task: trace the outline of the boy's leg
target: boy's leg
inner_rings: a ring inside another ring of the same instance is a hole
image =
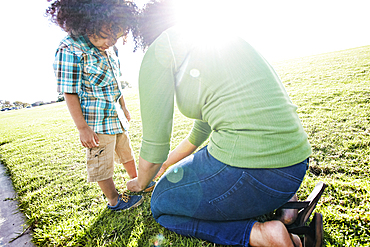
[[[118,203],[117,202],[119,195],[115,187],[112,177],[102,181],[98,181],[98,184],[104,194],[108,200],[109,205],[114,206]]]
[[[130,160],[132,161],[129,161],[125,163],[123,163],[123,165],[131,180],[132,179],[137,177],[137,172],[136,167],[135,160]]]
[[[143,197],[138,195],[129,196],[124,193],[120,196],[116,190],[115,185],[112,178],[114,170],[114,152],[116,140],[116,135],[108,135],[98,134],[99,142],[99,146],[95,148],[87,149],[87,160],[88,182],[97,182],[105,196],[107,197],[109,203],[108,208],[115,211],[124,210],[140,205],[143,201]]]
[[[112,178],[114,170],[114,158],[115,135],[108,135],[98,134],[99,142],[99,146],[91,149],[87,148],[87,162],[88,182],[97,182],[102,191],[108,200],[109,204],[113,206],[117,203],[118,193],[116,190],[115,185]]]
[[[129,137],[127,132],[124,132],[124,133],[116,135],[116,139],[115,152],[116,156],[115,157],[116,162],[123,165],[131,180],[132,179],[137,177],[137,171],[134,156],[134,154],[131,146]]]

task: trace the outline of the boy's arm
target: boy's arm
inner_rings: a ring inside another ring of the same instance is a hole
[[[119,102],[121,106],[122,110],[123,110],[126,117],[127,121],[130,121],[131,119],[130,113],[129,112],[127,108],[126,107],[125,101],[123,95],[119,100]]]
[[[65,93],[64,94],[67,105],[68,108],[73,120],[78,130],[80,135],[80,139],[81,143],[84,147],[91,148],[99,146],[99,140],[97,134],[89,127],[84,118],[82,112],[80,103],[79,98],[77,94]]]

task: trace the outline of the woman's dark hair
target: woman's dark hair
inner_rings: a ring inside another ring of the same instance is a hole
[[[135,50],[139,48],[144,50],[164,31],[170,27],[176,24],[176,18],[174,9],[174,1],[170,0],[150,0],[141,10],[137,22],[137,26],[132,28],[132,33],[135,43]]]
[[[73,37],[81,35],[96,35],[99,37],[103,37],[100,33],[103,27],[107,29],[110,33],[110,35],[117,35],[118,33],[123,31],[125,36],[133,26],[135,29],[138,12],[136,5],[132,2],[127,0],[47,0],[48,2],[52,2],[50,7],[46,10],[46,14],[52,22],[58,25]]]

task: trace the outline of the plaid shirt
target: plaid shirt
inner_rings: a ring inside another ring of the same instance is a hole
[[[101,53],[88,39],[81,36],[74,40],[68,35],[61,43],[57,50],[54,63],[54,69],[57,81],[57,91],[60,93],[74,93],[78,94],[80,100],[82,112],[87,123],[96,133],[109,134],[115,134],[123,132],[115,107],[115,104],[122,95],[120,86],[117,79],[120,75],[119,62],[117,55],[117,50],[114,46],[107,50],[108,58]]]

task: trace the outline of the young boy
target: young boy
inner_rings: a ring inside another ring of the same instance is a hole
[[[58,92],[63,92],[70,113],[79,132],[81,144],[87,148],[87,173],[89,182],[97,182],[108,201],[108,208],[115,211],[128,209],[140,205],[144,198],[139,195],[130,196],[124,193],[119,195],[112,178],[114,170],[114,155],[118,156],[118,161],[123,164],[128,174],[131,179],[137,177],[135,162],[127,131],[124,127],[126,120],[130,122],[130,114],[126,107],[117,78],[120,76],[119,64],[116,47],[114,45],[121,36],[125,39],[136,9],[132,3],[121,0],[91,0],[87,1],[71,0],[55,0],[46,11],[52,21],[60,26],[69,35],[63,39],[56,53],[54,65]]]

